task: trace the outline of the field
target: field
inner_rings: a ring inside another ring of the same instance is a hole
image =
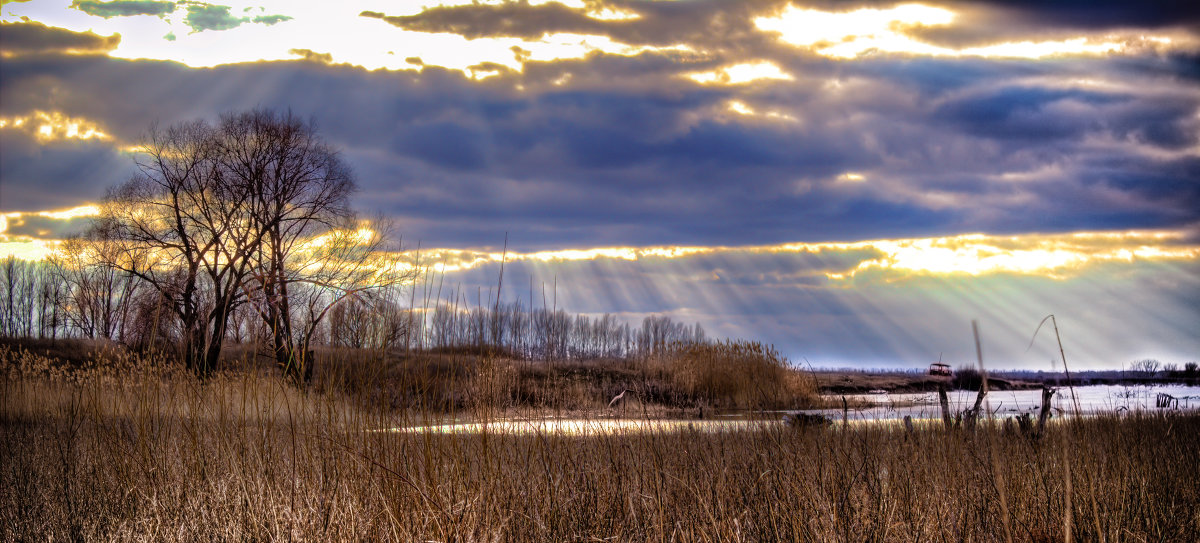
[[[1111,415],[1056,423],[1039,440],[986,423],[973,432],[920,424],[911,433],[898,425],[872,424],[797,429],[774,423],[743,430],[511,435],[493,432],[447,435],[383,430],[450,419],[479,420],[514,414],[548,416],[567,409],[567,403],[514,402],[510,394],[488,395],[497,361],[489,368],[453,368],[453,359],[438,359],[476,387],[463,402],[415,401],[412,392],[386,394],[367,384],[386,375],[387,389],[431,390],[431,371],[398,372],[366,363],[334,363],[310,390],[299,391],[272,372],[251,367],[224,371],[203,382],[174,365],[119,354],[66,367],[40,354],[6,348],[2,353],[3,383],[0,416],[0,540],[189,540],[616,541],[1194,541],[1200,538],[1200,416],[1180,414]],[[603,399],[569,409],[575,417],[613,418]],[[693,378],[692,398],[705,387]],[[665,379],[685,394],[684,381]]]

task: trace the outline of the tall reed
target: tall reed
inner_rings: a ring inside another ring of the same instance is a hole
[[[1136,413],[1066,420],[1049,425],[1047,437],[1033,441],[983,419],[972,434],[919,423],[911,435],[899,426],[868,424],[798,430],[773,422],[745,429],[508,434],[491,431],[468,434],[381,431],[462,416],[419,403],[379,406],[371,385],[349,382],[378,375],[368,366],[325,376],[308,391],[297,391],[274,373],[250,369],[220,373],[203,382],[173,366],[121,355],[69,370],[33,353],[8,350],[0,354],[0,540],[221,540],[566,541],[834,541],[999,540],[1004,530],[998,495],[1006,493],[1014,541],[1061,541],[1068,509],[1076,540],[1193,541],[1200,539],[1200,458],[1200,417],[1193,414]],[[1068,501],[1063,473],[1095,475],[1076,479]]]

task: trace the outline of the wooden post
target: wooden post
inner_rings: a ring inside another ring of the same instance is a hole
[[[1156,397],[1156,407],[1161,409],[1164,408],[1178,408],[1178,399],[1166,393],[1159,393]]]
[[[843,427],[846,427],[848,424],[848,404],[845,396],[843,394],[842,398],[843,408]]]
[[[1051,400],[1056,391],[1052,388],[1048,386],[1043,386],[1042,393],[1042,403],[1039,415],[1036,435],[1039,437],[1043,434],[1046,422],[1050,416]]]
[[[952,424],[947,393],[944,385],[939,384],[938,391],[944,425],[947,431],[952,428]]]

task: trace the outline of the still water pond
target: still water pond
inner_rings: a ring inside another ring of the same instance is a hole
[[[696,431],[726,431],[779,426],[788,411],[765,413],[731,413],[701,420],[669,419],[569,418],[541,418],[501,419],[484,422],[458,422],[394,428],[390,431],[405,433],[468,434],[483,432],[516,435],[605,435],[657,432]],[[1157,394],[1164,393],[1179,399],[1178,410],[1200,410],[1200,386],[1097,386],[1075,387],[1074,391],[1082,414],[1134,411],[1159,411],[1155,406]],[[847,421],[854,424],[881,423],[895,423],[907,415],[917,420],[940,420],[941,414],[936,393],[907,393],[899,394],[845,395],[849,405],[855,405],[845,412]],[[1041,401],[1040,390],[996,391],[988,393],[986,407],[994,416],[1003,418],[1037,410]],[[1075,409],[1070,390],[1064,387],[1057,392],[1052,401],[1055,415],[1070,415]],[[954,391],[949,393],[950,409],[956,413],[974,405],[975,391]],[[840,422],[843,416],[843,409],[807,410],[806,413],[821,414]]]

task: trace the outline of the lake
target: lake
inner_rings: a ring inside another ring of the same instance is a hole
[[[475,421],[400,427],[389,430],[404,433],[468,434],[485,432],[518,435],[554,434],[559,435],[605,435],[629,433],[691,431],[725,431],[781,425],[784,414],[793,412],[755,412],[725,413],[706,419],[556,418],[499,419],[485,422]],[[1074,391],[1083,414],[1122,411],[1155,411],[1156,395],[1163,392],[1179,399],[1179,409],[1200,410],[1200,386],[1157,385],[1153,386],[1121,386],[1104,385],[1075,387]],[[847,410],[846,418],[850,423],[895,422],[907,415],[918,421],[940,421],[941,414],[936,393],[846,395],[848,403],[860,406]],[[1041,390],[991,391],[984,405],[994,416],[1004,418],[1028,412],[1035,415],[1041,401]],[[1072,414],[1074,409],[1070,388],[1061,387],[1052,400],[1055,416]],[[973,405],[977,391],[950,391],[949,396],[951,412],[957,413]],[[841,409],[804,410],[804,412],[822,414],[840,423],[843,414]]]

